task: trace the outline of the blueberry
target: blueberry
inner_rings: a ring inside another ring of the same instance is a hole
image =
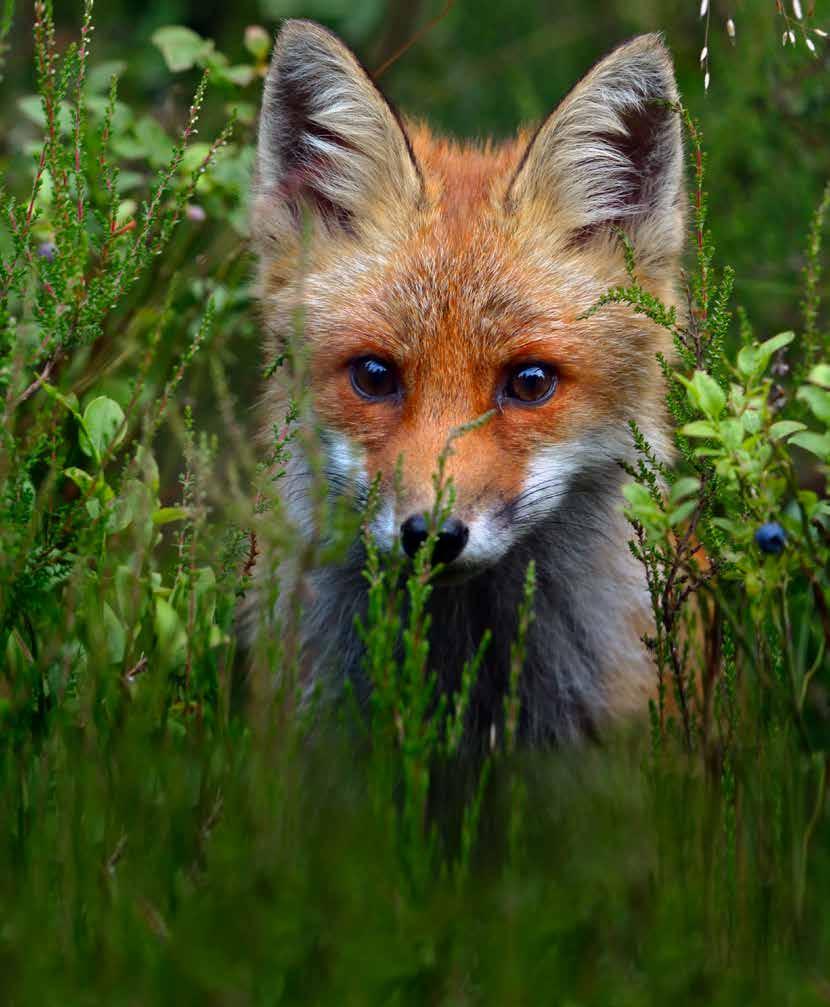
[[[774,555],[779,555],[783,550],[786,544],[787,536],[786,532],[780,524],[776,522],[769,522],[762,525],[755,533],[755,540],[762,552]]]
[[[45,258],[49,263],[53,261],[57,252],[57,247],[54,242],[48,241],[42,243],[38,246],[37,253],[40,257]]]

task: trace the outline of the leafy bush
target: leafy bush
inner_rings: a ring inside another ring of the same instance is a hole
[[[79,39],[59,54],[50,5],[37,0],[34,26],[38,96],[20,107],[41,131],[28,175],[8,175],[0,220],[0,794],[0,965],[7,1002],[536,1003],[552,995],[571,1003],[825,1002],[829,935],[822,910],[830,872],[826,829],[830,412],[830,369],[819,301],[823,200],[808,239],[802,332],[755,337],[745,315],[731,334],[731,271],[717,268],[707,224],[700,134],[688,116],[695,261],[683,318],[642,289],[628,248],[629,284],[608,292],[591,311],[620,302],[664,325],[675,338],[676,360],[663,362],[680,460],[667,469],[635,428],[639,459],[625,493],[634,552],[646,569],[656,618],[651,647],[659,688],[647,746],[640,723],[578,753],[523,752],[517,749],[518,685],[534,598],[531,568],[513,647],[504,736],[473,761],[461,746],[466,706],[488,639],[463,674],[458,695],[439,697],[428,665],[429,549],[405,572],[399,555],[384,562],[367,537],[369,612],[360,627],[374,689],[368,723],[345,710],[343,727],[317,731],[298,692],[299,660],[296,619],[275,627],[269,617],[280,583],[265,582],[252,615],[266,626],[252,652],[239,661],[234,620],[251,598],[251,575],[258,556],[333,561],[358,530],[321,484],[317,502],[326,540],[301,551],[277,492],[282,466],[304,428],[304,387],[262,453],[254,450],[238,400],[254,383],[238,348],[256,340],[244,244],[253,90],[268,50],[257,29],[244,36],[250,63],[234,63],[190,29],[167,26],[154,35],[171,71],[207,70],[177,134],[122,103],[111,69],[91,63],[91,5],[87,5]],[[231,97],[240,115],[211,140],[197,140],[196,129],[209,103]],[[453,491],[439,465],[432,528],[438,528]],[[275,360],[255,380],[268,382],[282,361]]]

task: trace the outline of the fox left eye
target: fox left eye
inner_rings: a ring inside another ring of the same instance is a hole
[[[399,394],[399,380],[395,366],[378,358],[366,357],[357,360],[352,363],[350,368],[353,387],[362,397],[375,400],[386,399]]]
[[[504,393],[506,398],[515,400],[521,403],[536,405],[548,400],[555,391],[557,384],[557,373],[555,368],[548,364],[522,364],[509,374]]]

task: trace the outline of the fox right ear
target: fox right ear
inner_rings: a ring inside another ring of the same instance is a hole
[[[584,241],[617,225],[626,229],[635,245],[639,260],[655,261],[679,255],[683,240],[683,154],[677,90],[671,60],[659,35],[645,35],[625,44],[597,64],[543,124],[529,146],[508,191],[509,208],[529,207],[542,223],[556,217],[557,232],[570,236],[570,240]]]
[[[257,153],[256,200],[253,213],[253,231],[261,238],[279,240],[289,228],[296,231],[304,208],[330,231],[358,232],[362,224],[377,215],[408,209],[421,195],[421,176],[403,128],[392,109],[353,54],[333,34],[311,21],[287,20],[279,32],[264,89]]]

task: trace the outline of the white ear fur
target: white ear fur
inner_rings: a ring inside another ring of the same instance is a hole
[[[615,50],[595,66],[544,123],[532,141],[508,191],[508,206],[518,207],[525,201],[534,201],[543,213],[556,214],[557,230],[586,237],[609,224],[623,225],[632,237],[637,254],[649,258],[678,254],[683,242],[683,153],[680,117],[675,107],[678,97],[671,59],[658,34],[641,36]]]
[[[358,229],[363,217],[374,211],[394,209],[395,204],[409,205],[421,195],[421,177],[404,131],[389,105],[356,58],[334,35],[310,21],[287,20],[278,35],[264,91],[257,151],[257,202],[254,209],[254,230],[281,231],[286,224],[296,226],[303,203],[330,228]]]

